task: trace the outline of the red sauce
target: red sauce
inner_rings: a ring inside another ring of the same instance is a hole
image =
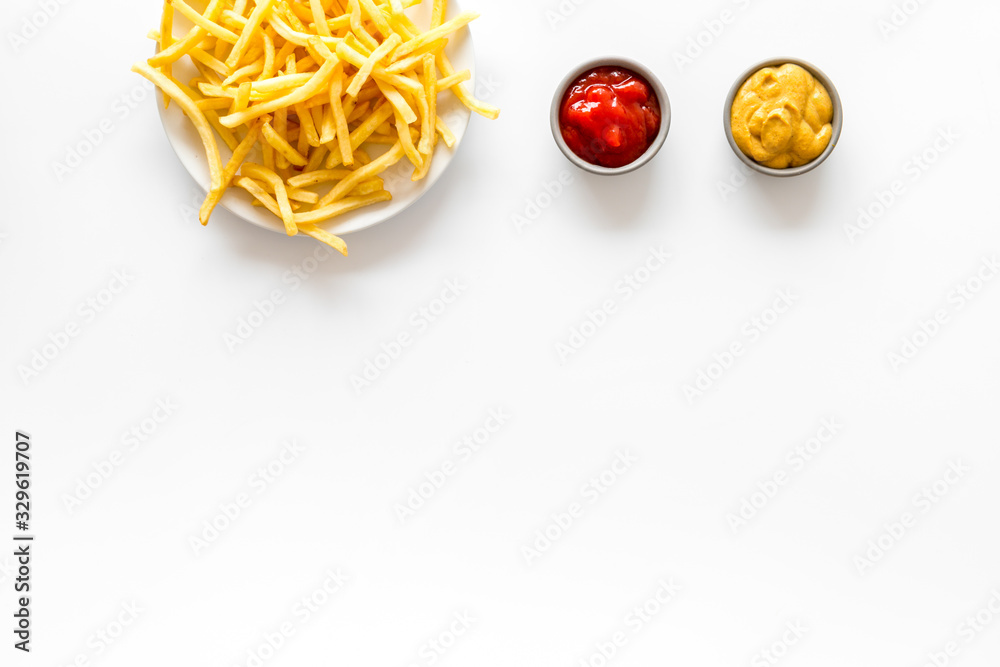
[[[584,74],[570,86],[564,97],[560,112],[560,125],[563,138],[574,153],[591,164],[612,168],[624,166],[641,157],[652,144],[660,130],[661,112],[655,92],[643,77],[625,68],[607,66],[593,69]]]

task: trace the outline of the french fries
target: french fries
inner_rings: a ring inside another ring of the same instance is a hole
[[[426,177],[439,139],[450,149],[456,139],[438,113],[438,96],[448,90],[469,109],[493,120],[500,110],[475,99],[461,84],[469,78],[469,71],[455,71],[444,52],[449,37],[479,16],[468,11],[446,21],[447,0],[433,0],[428,30],[419,29],[403,12],[425,0],[208,0],[203,11],[194,7],[198,0],[165,0],[160,30],[150,35],[160,43],[157,55],[131,68],[163,90],[165,104],[175,101],[196,129],[206,153],[212,185],[198,216],[205,225],[227,189],[235,185],[247,191],[255,201],[282,221],[288,235],[305,234],[347,255],[345,241],[320,227],[321,223],[353,210],[392,199],[379,175],[404,158],[412,164],[414,182]],[[200,74],[185,84],[174,78],[175,64],[187,55]],[[176,14],[189,20],[193,27],[179,38],[172,34]],[[224,162],[217,139],[232,150],[232,157]]]

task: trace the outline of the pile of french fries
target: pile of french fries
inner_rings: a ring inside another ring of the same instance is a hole
[[[446,21],[447,0],[433,0],[429,29],[421,30],[403,12],[423,0],[210,0],[202,13],[183,0],[165,0],[160,29],[149,35],[159,43],[157,55],[131,68],[161,88],[166,105],[173,99],[195,126],[206,152],[212,185],[198,215],[203,226],[229,186],[239,186],[282,221],[288,236],[302,232],[347,254],[345,242],[316,224],[355,209],[392,199],[379,175],[405,157],[412,163],[414,182],[427,176],[439,137],[450,148],[456,139],[437,112],[438,94],[450,90],[469,109],[494,120],[500,110],[475,99],[461,84],[470,78],[469,70],[456,71],[444,52],[449,36],[479,16],[469,11]],[[199,74],[185,84],[173,77],[173,65],[186,56],[192,61]],[[194,25],[182,38],[172,35],[175,11]],[[223,165],[217,137],[232,151],[232,157]],[[389,146],[380,156],[370,156],[370,147]],[[247,161],[253,153],[261,163]]]

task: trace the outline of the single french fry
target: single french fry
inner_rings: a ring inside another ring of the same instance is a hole
[[[262,71],[258,78],[258,81],[264,80],[273,76],[276,70],[275,63],[275,48],[273,38],[264,30],[262,37],[264,44],[264,66]]]
[[[400,160],[406,152],[398,141],[391,149],[381,156],[368,164],[353,171],[351,175],[341,181],[325,195],[320,199],[317,208],[322,208],[335,202],[346,195],[359,183],[377,175]]]
[[[132,70],[146,78],[159,87],[165,95],[169,95],[182,109],[195,126],[201,140],[204,146],[209,167],[212,190],[221,187],[222,177],[222,168],[221,159],[217,143],[211,127],[203,111],[198,108],[194,100],[188,95],[170,78],[146,63],[140,62],[133,65]]]
[[[294,202],[295,201],[310,204],[317,204],[319,197],[318,193],[310,191],[286,186],[287,195],[290,201]]]
[[[314,26],[318,34],[329,37],[333,37],[329,27],[324,9],[320,0],[309,0]]]
[[[294,176],[288,179],[288,184],[294,187],[307,187],[326,182],[341,180],[353,174],[353,171],[349,169],[328,169],[324,170],[304,171],[302,174]]]
[[[202,64],[208,67],[215,72],[221,75],[228,75],[228,69],[224,63],[216,58],[212,55],[197,47],[192,47],[188,54],[193,60]],[[167,71],[168,65],[163,68],[164,74],[170,75]]]
[[[378,80],[375,80],[381,92],[408,124],[418,121],[416,114],[399,92],[393,87]]]
[[[224,9],[220,15],[220,22],[226,27],[232,27],[238,29],[240,32],[246,25],[247,19],[234,9]]]
[[[314,148],[319,147],[322,143],[320,136],[323,120],[323,114],[324,110],[321,105],[309,109],[312,119],[314,131],[316,136],[316,142],[313,146]]]
[[[273,214],[280,219],[281,217],[281,212],[276,201],[264,188],[251,178],[244,176],[237,179],[236,184],[246,190],[262,204]]]
[[[419,35],[422,31],[404,14],[393,14],[390,18],[390,22],[396,32],[407,39],[411,39]]]
[[[373,77],[399,90],[402,90],[411,95],[417,95],[422,89],[420,82],[408,76],[387,73],[382,67],[376,67],[373,73]]]
[[[203,29],[206,33],[224,41],[234,44],[238,41],[239,37],[231,31],[219,25],[212,19],[210,19],[192,8],[182,0],[170,0],[173,8],[191,21],[197,26]]]
[[[311,77],[308,82],[284,96],[254,106],[242,112],[223,117],[219,120],[224,126],[232,128],[264,115],[274,112],[278,108],[291,106],[312,96],[328,83],[336,63],[332,61],[326,61]]]
[[[270,24],[278,34],[288,41],[298,46],[306,47],[310,36],[306,33],[298,31],[293,28],[280,18],[276,13],[272,12]]]
[[[361,8],[358,0],[349,0],[350,12],[350,23],[351,29],[355,37],[364,44],[370,50],[374,50],[380,45],[366,30],[363,24]]]
[[[451,88],[461,102],[471,110],[489,119],[494,120],[499,116],[499,109],[494,106],[484,103],[476,99],[465,90],[463,86],[459,85]],[[451,76],[455,74],[455,70],[445,54],[442,52],[436,56],[438,65],[445,76]]]
[[[276,166],[275,156],[276,152],[271,145],[265,142],[261,147],[263,165],[270,170],[274,170]]]
[[[420,152],[429,156],[433,151],[436,134],[437,100],[437,76],[435,60],[432,54],[425,54],[422,60],[425,103],[427,107],[421,130],[421,138],[419,146]]]
[[[391,200],[393,196],[387,191],[381,190],[374,193],[360,197],[348,197],[331,204],[300,213],[296,213],[295,223],[304,225],[329,219],[350,211],[376,203]]]
[[[353,155],[370,136],[378,126],[393,117],[393,106],[384,102],[375,111],[352,132],[344,135],[348,142],[348,155]],[[344,152],[338,145],[337,149],[332,151],[325,165],[327,169],[331,169],[342,163]]]
[[[230,109],[232,106],[232,99],[227,97],[220,98],[203,98],[196,101],[196,105],[203,110],[209,110]]]
[[[187,54],[190,49],[198,45],[208,33],[205,29],[196,25],[188,33],[184,38],[174,41],[169,47],[161,49],[158,53],[146,62],[150,67],[164,67],[175,62]],[[205,11],[204,17],[212,22],[217,18],[223,7],[223,0],[211,0]]]
[[[297,115],[301,130],[304,134],[306,142],[309,146],[318,146],[320,145],[318,132],[314,123],[314,119],[310,111],[306,109],[303,104],[299,103],[293,106]]]
[[[437,86],[438,90],[443,90],[450,89],[470,79],[471,77],[470,71],[466,69],[448,76],[440,78]]]
[[[423,163],[423,158],[415,146],[411,135],[409,126],[397,111],[395,114],[395,124],[400,143],[404,150],[406,156],[410,161],[415,169],[419,170]]]
[[[279,49],[275,56],[275,74],[279,71],[281,67],[285,66],[289,55],[293,54],[298,45],[292,42],[288,42],[286,41]],[[276,34],[274,39],[283,39],[281,36]],[[286,75],[289,72],[285,72]]]
[[[263,72],[265,61],[262,58],[253,63],[240,68],[235,71],[222,81],[222,86],[227,86],[232,84],[241,78],[249,78],[254,75]]]
[[[281,13],[287,20],[289,25],[298,32],[306,34],[308,29],[304,22],[311,20],[312,16],[311,11],[305,6],[295,3],[290,4],[285,0],[277,0],[277,6]],[[301,11],[302,16],[298,15]]]
[[[377,177],[363,182],[356,186],[349,194],[349,196],[361,196],[370,194],[384,190],[384,181],[380,178]]]
[[[285,189],[289,204],[293,212],[300,207],[300,203],[309,204],[317,204],[319,197],[318,193],[311,191],[289,186],[286,184]],[[277,196],[272,183],[268,181],[259,181],[259,183],[269,194]]]
[[[376,41],[375,47],[370,46],[359,39],[354,32],[348,32],[345,36],[342,42],[347,45],[353,50],[362,55],[363,58],[367,58],[378,45]]]
[[[241,175],[266,182],[273,188],[281,217],[285,225],[287,235],[294,236],[297,230],[284,181],[273,170],[254,163],[244,162],[240,170]]]
[[[167,48],[173,43],[173,22],[174,12],[173,7],[169,4],[169,0],[165,0],[162,16],[158,42],[160,51]],[[168,76],[172,76],[172,64],[167,63],[163,68],[164,74]],[[164,95],[164,108],[169,108],[170,98]]]
[[[387,40],[391,36],[395,34],[382,12],[375,4],[372,0],[359,0],[359,4],[363,13],[369,17],[382,36],[383,40]]]
[[[343,108],[345,116],[348,117],[352,114],[357,102],[357,98],[346,98],[343,104]]]
[[[335,124],[337,138],[342,162],[348,166],[353,165],[353,149],[345,113],[341,98],[343,83],[343,64],[338,62],[335,68],[333,80],[329,88],[329,97]]]
[[[316,63],[315,59],[310,55],[296,62],[295,69],[299,72],[309,72]]]
[[[442,25],[447,11],[447,0],[434,0],[431,15],[430,28],[436,28]]]
[[[287,117],[287,109],[283,108],[275,111],[274,116],[274,121],[272,128],[281,140],[288,144],[287,137],[288,128]],[[276,163],[279,169],[287,169],[290,165],[286,157],[280,153],[276,158]]]
[[[328,19],[327,24],[331,32],[338,32],[345,28],[349,29],[350,25],[350,16],[347,14],[343,14],[335,18]]]
[[[245,110],[249,105],[251,90],[251,82],[244,82],[238,87],[238,91],[233,101],[233,105],[229,113],[233,113]]]
[[[354,123],[362,119],[368,111],[371,105],[369,101],[356,105],[347,119],[349,124]]]
[[[308,136],[300,120],[300,123],[297,129],[297,135],[296,148],[303,156],[308,154],[310,145]]]
[[[444,121],[439,115],[436,119],[435,126],[437,131],[441,136],[447,147],[452,148],[456,142],[456,138]]]
[[[308,161],[302,172],[308,172],[320,169],[328,152],[328,148],[324,145],[313,149],[310,153]]]
[[[402,44],[395,50],[393,55],[394,59],[399,59],[413,52],[423,46],[460,29],[480,16],[477,12],[464,12],[455,18],[427,31],[416,37]]]
[[[355,171],[362,166],[369,165],[372,161],[370,157],[367,152],[363,149],[357,149],[355,152],[356,164],[359,165],[355,167]]]
[[[328,103],[323,105],[323,114],[320,126],[320,143],[325,145],[334,141],[336,137],[336,123],[333,115],[332,106]]]
[[[366,140],[366,144],[393,145],[398,141],[398,137],[394,133],[393,135],[374,133]]]
[[[372,52],[349,85],[346,92],[352,97],[356,97],[361,87],[367,80],[376,64],[388,55],[394,48],[400,44],[402,40],[397,34],[393,33],[389,38],[375,49]],[[338,45],[338,55],[341,51],[341,45]]]
[[[233,151],[239,143],[232,130],[221,125],[217,112],[210,109],[202,109],[203,114],[211,126],[227,146]],[[197,107],[197,102],[200,97],[197,91],[193,90],[177,81],[172,81],[189,97],[194,100]]]
[[[275,131],[270,123],[265,123],[262,128],[262,134],[265,140],[269,144],[291,164],[304,167],[307,163],[307,159],[293,147],[288,142],[282,135]]]
[[[250,128],[247,134],[236,148],[223,170],[219,187],[210,190],[199,212],[199,218],[202,225],[206,225],[212,212],[238,171],[243,162],[249,154],[259,137],[262,123],[262,119],[258,119]]]
[[[299,228],[303,233],[317,240],[322,242],[336,250],[344,256],[348,256],[348,251],[346,243],[341,238],[326,231],[312,224],[304,224]],[[358,204],[359,207],[365,204]]]
[[[259,0],[250,15],[229,56],[225,62],[232,70],[236,67],[249,44],[253,35],[260,27],[265,16],[270,10],[273,4],[274,0]]]

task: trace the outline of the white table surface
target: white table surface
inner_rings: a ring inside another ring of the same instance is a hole
[[[0,254],[3,517],[12,514],[14,432],[28,431],[34,443],[33,656],[14,651],[8,629],[0,663],[47,665],[274,665],[775,665],[823,667],[946,664],[986,667],[1000,657],[1000,464],[996,423],[1000,393],[1000,283],[987,266],[1000,257],[996,207],[1000,9],[993,1],[897,2],[899,30],[886,31],[893,2],[764,0],[700,3],[474,0],[479,94],[504,110],[496,123],[476,117],[452,167],[427,197],[397,219],[348,237],[351,256],[311,260],[317,244],[256,229],[221,211],[202,229],[192,213],[202,197],[164,139],[152,98],[128,66],[145,55],[161,8],[157,2],[12,0],[0,10],[4,134]],[[817,64],[836,82],[846,108],[843,138],[827,164],[796,180],[743,179],[721,129],[722,102],[739,72],[772,56],[796,56]],[[575,64],[602,53],[634,57],[656,70],[670,94],[674,120],[665,148],[649,166],[625,178],[598,178],[573,169],[551,140],[547,115],[554,86]],[[411,517],[399,517],[411,491],[434,477],[441,485]],[[0,557],[0,609],[13,613],[12,557]],[[895,185],[895,200],[860,233],[851,227]],[[58,167],[80,143],[97,144],[68,172]],[[684,392],[702,371],[716,376],[702,396]],[[794,453],[819,433],[827,440],[808,461]],[[682,66],[677,58],[701,32],[702,52]],[[539,556],[528,549],[546,528],[556,539]],[[583,324],[609,301],[614,311],[598,328]],[[742,525],[733,525],[744,499],[761,507]],[[44,5],[55,14],[33,33],[26,25]],[[581,327],[590,336],[572,355],[562,348]],[[261,324],[236,346],[241,320]],[[368,361],[384,367],[358,391]],[[378,356],[402,335],[405,342],[393,359]],[[905,337],[921,347],[901,364]],[[651,250],[671,256],[646,272]],[[213,540],[205,524],[226,526]],[[459,443],[479,437],[479,452]]]

